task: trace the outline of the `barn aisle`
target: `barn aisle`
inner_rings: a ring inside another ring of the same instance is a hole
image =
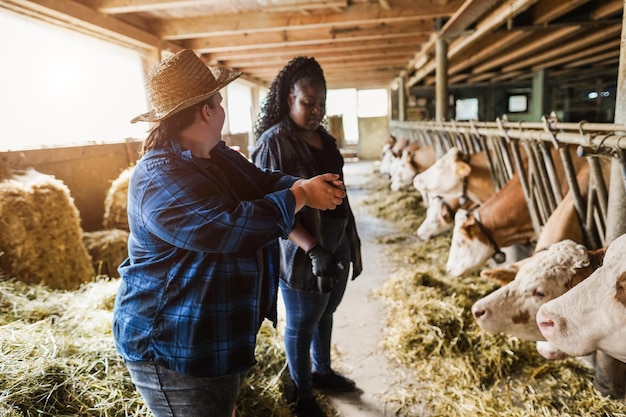
[[[394,386],[394,372],[379,345],[382,335],[384,312],[383,301],[372,294],[372,290],[377,290],[389,274],[390,266],[385,262],[383,246],[377,240],[392,231],[392,226],[384,221],[369,214],[363,203],[368,197],[367,181],[377,169],[377,163],[373,161],[347,161],[344,168],[345,182],[361,240],[364,267],[362,275],[354,281],[350,281],[343,301],[335,315],[333,345],[338,354],[338,360],[334,362],[338,370],[357,382],[357,392],[348,394],[328,394],[329,401],[339,412],[342,417],[375,417],[395,415],[395,410],[387,409],[384,399],[390,387]]]

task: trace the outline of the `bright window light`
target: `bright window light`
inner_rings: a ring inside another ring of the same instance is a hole
[[[357,93],[357,89],[332,89],[327,91],[326,112],[328,116],[337,116],[341,114],[344,133],[344,139],[349,143],[358,141],[358,121],[356,111]]]
[[[383,89],[371,89],[367,90],[358,90],[358,117],[383,117],[388,115],[388,97],[387,90]]]
[[[478,98],[468,98],[466,99],[460,99],[456,100],[455,106],[456,120],[478,120]]]
[[[252,99],[251,88],[247,86],[233,82],[227,86],[228,102],[227,116],[228,116],[230,132],[226,133],[244,133],[252,131]]]
[[[139,54],[135,51],[50,24],[29,19],[0,9],[0,35],[4,60],[0,70],[0,113],[3,114],[0,138],[0,151],[86,143],[116,142],[131,138],[143,139],[149,127],[147,123],[130,124],[130,119],[147,110],[144,88],[143,70]]]

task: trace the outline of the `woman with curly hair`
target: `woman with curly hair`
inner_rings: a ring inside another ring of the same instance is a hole
[[[280,239],[281,256],[279,285],[286,309],[285,348],[290,374],[295,390],[294,402],[296,414],[300,417],[319,417],[324,415],[313,395],[313,388],[337,392],[348,392],[356,389],[353,381],[333,371],[331,367],[331,337],[334,313],[343,298],[350,272],[354,280],[362,271],[360,240],[348,200],[345,196],[343,203],[333,210],[304,209],[298,213],[294,227],[287,239]],[[256,125],[257,140],[251,156],[257,166],[281,171],[291,175],[310,177],[323,172],[339,174],[343,181],[343,159],[335,140],[322,125],[325,117],[326,85],[323,70],[314,58],[301,56],[293,59],[282,69],[273,82]]]

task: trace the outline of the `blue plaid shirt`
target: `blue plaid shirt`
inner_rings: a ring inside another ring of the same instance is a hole
[[[258,329],[264,317],[275,313],[277,274],[277,239],[288,235],[294,223],[295,199],[289,189],[298,178],[260,169],[221,142],[211,153],[212,159],[195,158],[176,143],[169,149],[152,150],[145,154],[133,169],[128,192],[128,212],[130,232],[128,247],[129,256],[118,269],[122,280],[114,308],[113,332],[117,350],[125,361],[153,361],[175,371],[189,375],[213,377],[248,370],[254,363],[254,351]]]

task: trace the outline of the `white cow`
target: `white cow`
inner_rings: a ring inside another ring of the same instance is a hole
[[[422,196],[428,195],[432,196],[436,195],[447,198],[466,197],[479,204],[485,201],[494,193],[495,189],[490,169],[484,152],[466,155],[456,147],[452,147],[443,156],[438,159],[426,170],[413,177],[413,184]]]
[[[572,356],[582,356],[598,350],[626,363],[626,255],[626,233],[611,243],[606,252],[603,265],[585,280],[562,296],[548,302],[539,308],[536,319],[542,334],[551,344]]]
[[[436,159],[434,150],[432,146],[426,146],[422,147],[416,142],[412,142],[403,149],[401,155],[396,161],[392,163],[393,167],[391,170],[391,182],[390,187],[393,192],[411,186],[414,178],[418,174],[424,171],[434,163]]]
[[[389,135],[386,140],[383,146],[381,153],[381,161],[379,167],[379,172],[388,176],[390,175],[392,161],[395,156],[393,150],[393,148],[397,141],[394,135]]]
[[[425,218],[416,231],[416,235],[422,240],[427,240],[433,237],[438,236],[452,229],[454,224],[454,219],[456,212],[460,209],[469,209],[475,205],[472,201],[466,200],[461,204],[460,198],[446,198],[439,196],[434,196],[429,199]]]
[[[540,307],[548,301],[560,296],[590,275],[594,267],[601,263],[604,250],[590,251],[570,238],[551,245],[545,250],[536,253],[522,264],[514,280],[475,302],[471,309],[474,318],[480,327],[492,333],[508,333],[525,340],[537,341],[545,340],[537,325],[536,314]]]

